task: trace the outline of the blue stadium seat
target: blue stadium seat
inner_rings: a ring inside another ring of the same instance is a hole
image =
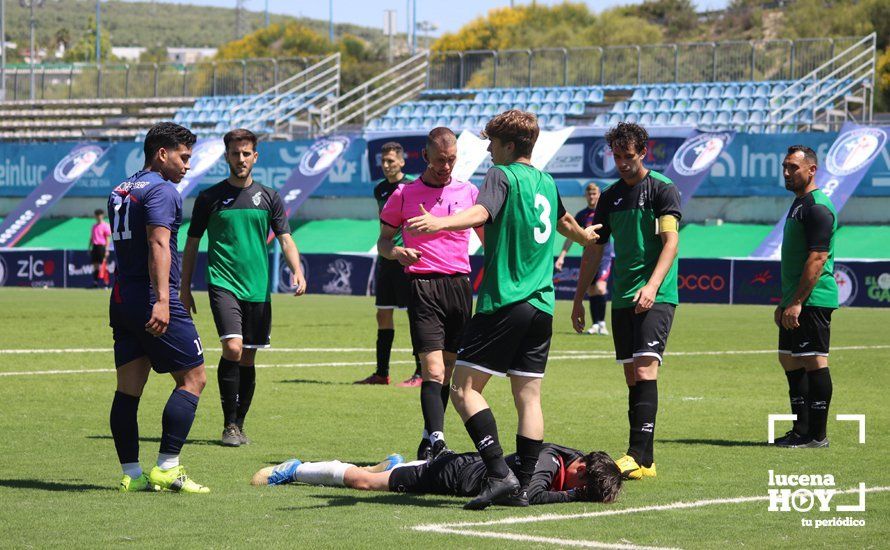
[[[722,95],[722,87],[718,85],[714,85],[708,89],[707,96],[705,96],[709,99],[720,99]]]
[[[769,109],[769,101],[764,97],[758,97],[754,99],[751,109]]]
[[[692,89],[686,86],[678,87],[675,99],[680,99],[687,100],[691,98],[692,94]]]
[[[657,102],[653,100],[647,100],[644,105],[641,111],[645,113],[654,113],[657,109]]]
[[[639,120],[639,124],[643,126],[647,126],[652,124],[654,120],[654,116],[651,112],[646,112],[641,115]]]
[[[408,123],[410,119],[406,118],[398,118],[395,122],[392,127],[393,130],[403,130],[408,127]]]
[[[644,87],[636,87],[630,99],[633,100],[638,100],[642,101],[642,100],[646,99],[646,95],[647,91]]]
[[[691,101],[686,111],[692,111],[699,112],[704,111],[705,101],[701,99],[696,99]]]
[[[734,111],[737,101],[733,98],[726,98],[721,102],[719,110],[729,112]]]
[[[748,121],[747,113],[739,111],[736,111],[732,116],[731,122],[736,125],[745,125]]]
[[[714,123],[715,115],[714,111],[707,111],[702,113],[699,119],[699,124],[704,125],[709,125]]]
[[[559,94],[558,98],[557,99],[558,102],[570,102],[572,98],[572,93],[567,90],[562,90]]]
[[[730,123],[730,112],[722,111],[716,114],[715,123],[721,125],[726,125]]]
[[[396,105],[391,107],[386,111],[386,112],[384,116],[391,117],[396,117],[400,110],[400,106]]]
[[[512,103],[515,99],[515,93],[511,90],[507,90],[502,93],[499,97],[498,102],[503,103]],[[491,100],[490,98],[490,102],[494,102]]]
[[[513,102],[518,103],[524,103],[528,102],[529,98],[529,92],[525,90],[521,90],[516,93],[514,97]]]
[[[659,113],[668,113],[673,111],[674,107],[673,101],[664,99],[659,102],[656,112]]]
[[[586,102],[588,93],[579,89],[573,93],[571,101],[574,102]]]
[[[672,100],[676,97],[677,93],[677,88],[671,86],[667,86],[662,89],[661,96],[660,100]]]
[[[456,129],[460,128],[462,123],[463,117],[452,117],[449,121],[447,125],[449,128]]]
[[[783,83],[780,83],[772,85],[770,92],[770,97],[773,97],[783,92],[787,87],[787,85]]]
[[[585,110],[585,104],[582,102],[576,102],[571,104],[567,112],[567,114],[575,116],[580,116],[584,114]]]
[[[558,101],[559,97],[559,91],[554,89],[552,89],[547,91],[544,100],[546,102],[554,102]]]
[[[498,113],[498,106],[494,104],[490,103],[485,105],[481,114],[482,115],[490,117]]]
[[[553,112],[554,110],[555,103],[544,103],[539,110],[538,113],[542,115],[547,115]]]
[[[569,108],[569,104],[567,103],[559,103],[554,106],[554,108],[552,112],[555,114],[564,115],[568,112]]]
[[[670,115],[666,112],[662,112],[657,114],[654,120],[654,125],[659,126],[665,126],[669,124],[670,119]]]
[[[436,125],[436,118],[427,116],[420,119],[421,128],[426,129],[433,129]]]
[[[551,115],[549,122],[549,128],[557,129],[565,127],[565,117],[562,115]]]
[[[597,115],[593,122],[593,126],[607,126],[609,119],[609,115],[605,113],[600,113],[602,114]]]
[[[751,84],[747,84],[742,86],[739,92],[738,96],[741,98],[749,98],[754,97],[755,93],[755,86]]]
[[[703,110],[708,111],[715,112],[719,110],[720,104],[720,100],[715,98],[711,98],[713,99],[708,99],[703,109]]]
[[[588,103],[602,103],[604,99],[604,94],[602,89],[598,88],[593,88],[588,91],[587,96],[585,101]]]
[[[747,111],[751,109],[752,104],[752,100],[746,97],[737,100],[735,106],[735,110],[740,111]]]
[[[487,102],[488,98],[488,92],[486,91],[480,91],[475,94],[475,95],[473,99],[474,102],[479,103],[483,103]]]
[[[174,122],[178,124],[182,124],[185,115],[182,109],[180,109],[175,112],[173,119],[173,123]]]
[[[689,102],[684,99],[677,99],[674,103],[673,108],[674,112],[682,113],[688,111],[690,107]]]
[[[661,89],[657,87],[653,87],[648,90],[646,97],[647,100],[659,100],[661,97]]]
[[[625,111],[625,113],[638,113],[643,111],[643,102],[635,100],[631,101],[628,107]]]
[[[670,116],[669,125],[674,126],[683,126],[684,116],[682,113],[675,113]]]
[[[748,118],[747,122],[751,124],[761,124],[765,121],[766,117],[763,111],[750,111],[748,114]]]
[[[538,115],[537,118],[538,123],[540,128],[549,128],[549,119],[550,119],[549,115]]]
[[[529,96],[529,102],[541,103],[545,99],[545,94],[541,89],[537,89],[532,91],[532,92]]]
[[[692,99],[707,99],[708,89],[705,85],[696,87],[691,96]]]
[[[612,114],[609,119],[608,124],[609,126],[613,126],[616,125],[623,120],[624,120],[621,114]]]
[[[728,85],[723,88],[721,98],[735,98],[739,96],[740,90],[738,86],[734,85]]]
[[[624,113],[628,107],[628,103],[624,101],[619,101],[614,104],[611,110],[612,113]]]
[[[766,83],[762,83],[757,85],[753,93],[753,97],[758,98],[768,98],[770,95],[770,85]]]
[[[448,127],[449,123],[449,118],[440,116],[435,119],[434,124],[435,127]]]
[[[698,112],[693,112],[689,111],[691,112],[687,112],[683,118],[683,125],[694,126],[699,123],[700,116]]]

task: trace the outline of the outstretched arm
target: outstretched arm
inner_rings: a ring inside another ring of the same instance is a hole
[[[454,231],[477,227],[483,225],[489,218],[489,211],[484,207],[477,204],[459,213],[445,217],[437,217],[427,212],[423,205],[419,205],[423,215],[415,217],[409,219],[407,225],[408,231],[419,233],[435,233],[441,231]]]

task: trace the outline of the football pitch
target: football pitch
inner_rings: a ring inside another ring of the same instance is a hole
[[[757,548],[842,546],[855,548],[886,547],[890,532],[890,481],[884,475],[890,453],[890,410],[887,405],[890,310],[845,308],[834,313],[830,366],[834,383],[828,430],[831,446],[826,449],[779,449],[767,445],[768,414],[788,414],[787,384],[775,356],[776,334],[771,307],[680,305],[659,379],[659,408],[655,450],[658,478],[627,482],[616,504],[579,503],[467,512],[462,498],[389,494],[310,486],[251,487],[248,480],[257,469],[295,457],[305,461],[337,459],[358,464],[374,464],[393,451],[412,458],[422,427],[417,389],[351,385],[373,371],[375,330],[373,298],[274,295],[272,351],[259,351],[256,395],[244,429],[254,443],[235,449],[218,445],[222,425],[215,370],[220,351],[206,293],[197,293],[197,325],[204,344],[209,378],[182,460],[192,478],[212,489],[209,495],[116,492],[121,475],[107,421],[115,384],[106,291],[0,288],[0,547],[147,547],[432,548],[577,547],[610,548],[712,548],[729,544]],[[575,335],[569,324],[569,302],[557,302],[551,356],[543,388],[547,441],[620,456],[627,447],[627,395],[622,372],[613,359],[611,337]],[[151,375],[140,405],[141,462],[147,470],[155,461],[160,435],[160,415],[173,384],[169,375]],[[513,452],[516,417],[506,380],[493,379],[485,393],[497,418],[504,450]],[[769,489],[838,490],[822,512],[801,492],[789,511],[769,511]],[[406,316],[397,312],[392,377],[399,382],[413,371]],[[770,473],[832,475],[834,486],[770,487]],[[460,453],[473,448],[451,406],[445,416],[449,445]],[[866,415],[866,443],[860,443],[858,423],[836,421],[835,414]],[[851,518],[858,526],[814,526],[831,518]],[[865,486],[865,511],[838,511],[860,503],[860,482]],[[784,421],[775,427],[778,436],[790,427]]]

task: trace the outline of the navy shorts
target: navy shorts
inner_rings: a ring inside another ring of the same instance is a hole
[[[144,286],[125,288],[116,283],[111,295],[109,313],[114,342],[115,364],[116,368],[146,355],[157,373],[167,373],[191,369],[204,363],[202,343],[191,318],[179,299],[178,290],[171,289],[169,324],[166,333],[159,337],[154,337],[146,331],[145,325],[150,318],[154,299],[150,289]]]

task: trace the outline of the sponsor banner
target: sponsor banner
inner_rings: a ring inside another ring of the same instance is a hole
[[[845,123],[837,139],[826,154],[820,157],[821,162],[815,177],[815,183],[831,200],[837,212],[840,213],[846,203],[859,185],[872,164],[882,153],[886,154],[887,133],[890,127],[862,127],[852,123]],[[786,216],[782,216],[769,234],[750,257],[780,259],[783,235]]]
[[[681,209],[685,206],[708,175],[711,168],[732,141],[735,134],[733,131],[723,132],[703,132],[696,130],[676,151],[670,164],[665,169],[664,174],[674,182],[681,194]]]
[[[65,286],[71,288],[88,288],[93,287],[93,266],[91,262],[89,251],[83,250],[67,250],[65,256]],[[113,283],[116,264],[114,251],[110,251],[107,261],[107,268],[109,272],[111,282]]]
[[[3,250],[0,254],[0,286],[19,287],[65,287],[65,250]]]
[[[763,260],[739,260],[733,262],[733,303],[740,304],[763,304],[778,305],[781,297],[781,274],[779,262]]]
[[[304,271],[307,281],[307,292],[318,294],[351,295],[366,295],[368,287],[368,282],[372,275],[375,257],[371,255],[315,254],[308,254],[305,260]],[[282,277],[282,281],[290,281],[290,277]],[[289,288],[289,293],[294,290]]]
[[[222,138],[204,138],[198,140],[192,150],[192,155],[190,159],[190,168],[186,175],[177,186],[177,189],[183,197],[188,197],[191,192],[196,188],[198,183],[202,181],[205,174],[211,170],[219,161],[224,160],[225,148]]]
[[[715,259],[680,259],[678,266],[678,289],[680,303],[730,303],[732,292],[732,261]]]
[[[0,247],[12,247],[27,233],[36,221],[67,193],[81,176],[101,159],[108,148],[98,145],[87,144],[77,146],[65,155],[37,187],[8,214],[0,225]]]
[[[339,161],[350,144],[350,138],[343,136],[332,136],[317,140],[302,154],[296,167],[283,185],[279,190],[288,218],[292,217],[298,208],[321,184],[335,163]]]

